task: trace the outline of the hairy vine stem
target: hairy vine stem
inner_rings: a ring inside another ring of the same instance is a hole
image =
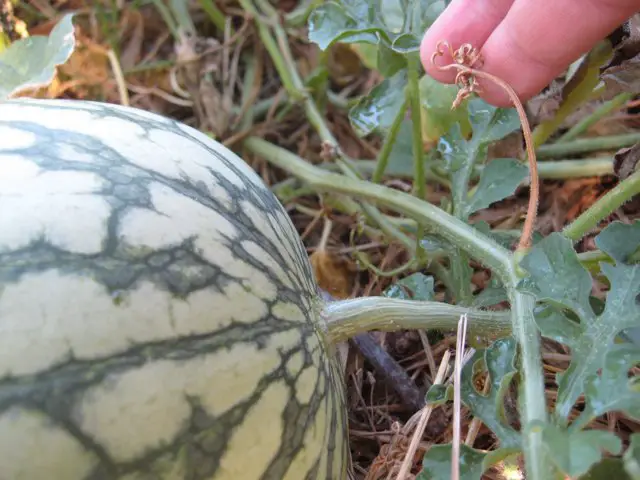
[[[473,68],[474,64],[482,63],[482,56],[476,48],[469,44],[464,44],[454,51],[452,46],[447,41],[439,41],[435,51],[431,58],[431,63],[441,71],[458,70],[455,81],[461,88],[451,108],[456,108],[463,100],[474,92],[479,91],[479,86],[475,77],[485,78],[497,84],[505,90],[514,104],[521,121],[525,141],[530,172],[530,196],[527,214],[517,250],[527,250],[530,246],[537,214],[539,199],[539,179],[535,151],[532,139],[532,134],[524,108],[517,94],[509,84],[492,74]],[[437,65],[435,61],[436,57],[444,55],[446,47],[455,62],[444,66]]]
[[[523,430],[523,444],[528,477],[532,480],[542,480],[550,478],[547,471],[551,466],[546,457],[541,427],[548,421],[544,391],[544,379],[540,349],[540,337],[533,317],[534,297],[515,288],[520,279],[514,255],[493,240],[462,221],[427,202],[407,193],[358,179],[347,178],[343,175],[332,173],[311,164],[289,151],[256,137],[249,137],[242,142],[246,149],[262,157],[274,165],[291,173],[318,191],[340,193],[372,201],[403,214],[449,241],[492,270],[505,284],[512,308],[511,313],[512,331],[520,346],[522,369],[525,379],[521,387],[520,406],[523,424],[537,426]],[[397,311],[398,325],[404,318],[404,309]],[[339,335],[337,322],[330,328]],[[473,328],[475,313],[469,313]]]
[[[401,329],[430,329],[455,331],[461,315],[468,315],[471,319],[468,332],[486,337],[501,337],[509,335],[512,330],[511,313],[507,311],[493,311],[474,309],[433,301],[404,300],[384,297],[361,297],[326,304],[322,311],[329,337],[333,342],[347,339],[364,330],[397,331]]]

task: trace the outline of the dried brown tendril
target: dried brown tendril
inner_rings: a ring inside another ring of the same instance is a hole
[[[470,44],[464,44],[455,50],[447,41],[439,41],[431,58],[431,63],[441,71],[458,70],[454,81],[460,88],[451,108],[456,109],[461,102],[473,93],[481,92],[477,78],[484,78],[495,83],[504,89],[513,103],[518,113],[522,127],[526,147],[530,173],[530,196],[527,214],[517,250],[524,250],[530,247],[534,224],[536,220],[539,198],[539,181],[535,151],[533,145],[531,130],[522,104],[517,94],[508,83],[493,75],[478,69],[483,67],[483,59],[481,53]],[[448,51],[454,63],[442,66],[436,64],[436,57],[442,56]]]

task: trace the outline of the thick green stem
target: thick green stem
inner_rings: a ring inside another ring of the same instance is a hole
[[[375,183],[379,183],[381,182],[388,164],[389,156],[391,152],[399,130],[405,117],[408,102],[406,99],[405,101],[397,113],[382,146],[373,172],[371,181]]]
[[[586,234],[597,226],[600,221],[612,213],[622,205],[640,192],[640,170],[638,170],[621,182],[615,187],[608,192],[596,202],[586,211],[581,214],[576,220],[564,228],[563,233],[564,235],[575,242],[579,240]]]
[[[528,425],[536,424],[543,427],[547,421],[539,335],[533,316],[534,298],[516,290],[519,279],[513,255],[495,242],[460,220],[426,202],[406,193],[379,185],[331,173],[310,164],[288,151],[256,137],[248,137],[244,143],[245,147],[277,166],[291,173],[320,191],[348,194],[382,204],[413,219],[419,224],[425,225],[433,232],[449,241],[492,270],[507,287],[512,307],[511,315],[513,332],[520,345],[524,378],[523,393],[520,398],[523,424]],[[549,464],[545,457],[540,428],[533,428],[524,433],[525,457],[527,461],[527,476],[532,480],[545,480],[550,477],[545,474]]]
[[[617,149],[630,146],[640,141],[640,133],[634,133],[611,136],[578,139],[568,142],[556,143],[543,145],[537,148],[536,152],[539,159],[565,157],[572,155],[579,154],[601,150]]]
[[[410,54],[408,57],[408,79],[407,94],[411,109],[413,158],[414,172],[414,183],[413,187],[414,195],[421,199],[425,199],[425,171],[423,154],[421,116],[421,109],[419,85],[420,61],[416,54]]]
[[[576,138],[601,119],[613,111],[620,107],[634,96],[634,94],[625,92],[618,95],[611,100],[602,104],[588,116],[580,121],[572,127],[558,139],[556,143],[561,142],[566,142]]]
[[[539,331],[535,322],[533,311],[535,304],[535,297],[517,291],[515,287],[519,279],[514,274],[507,289],[512,309],[513,335],[517,340],[520,347],[520,356],[521,370],[525,376],[520,383],[519,408],[523,422],[523,446],[527,478],[539,480],[551,479],[549,462],[546,456],[546,447],[543,441],[542,431],[540,427],[547,423],[548,419],[546,404],[544,376],[542,362]]]
[[[246,148],[277,166],[285,170],[321,191],[347,194],[376,202],[414,219],[417,223],[426,225],[433,232],[441,236],[455,245],[467,251],[478,261],[490,268],[505,282],[510,281],[512,268],[510,252],[491,239],[465,223],[438,208],[407,193],[387,187],[329,172],[308,163],[289,151],[256,137],[249,137],[243,142]]]
[[[333,342],[343,341],[360,333],[376,330],[387,331],[397,331],[403,329],[430,329],[454,331],[458,328],[460,316],[466,313],[469,317],[469,333],[495,338],[510,335],[512,328],[510,312],[489,311],[467,308],[434,301],[421,301],[405,300],[382,297],[363,297],[327,303],[323,308],[322,316],[325,320],[329,339]]]

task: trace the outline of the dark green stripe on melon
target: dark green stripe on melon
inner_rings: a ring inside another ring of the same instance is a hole
[[[0,345],[0,462],[4,476],[37,478],[216,479],[228,478],[301,479],[342,479],[346,473],[346,425],[342,385],[333,354],[319,333],[316,288],[306,253],[283,207],[241,159],[193,129],[148,112],[88,102],[18,100],[0,104]]]

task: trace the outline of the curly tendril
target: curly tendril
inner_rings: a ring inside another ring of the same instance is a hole
[[[533,145],[531,130],[522,104],[517,94],[509,84],[494,75],[479,70],[483,65],[483,59],[481,53],[470,44],[464,44],[455,50],[447,41],[439,41],[431,58],[431,63],[441,71],[458,70],[454,81],[460,88],[452,105],[452,109],[456,108],[473,93],[482,92],[476,78],[484,78],[495,83],[504,89],[513,103],[518,113],[522,127],[527,152],[530,174],[530,198],[524,225],[517,249],[518,251],[528,249],[531,244],[531,240],[536,219],[539,199],[539,181],[535,151]],[[442,66],[436,64],[436,58],[443,55],[448,51],[454,63]]]

